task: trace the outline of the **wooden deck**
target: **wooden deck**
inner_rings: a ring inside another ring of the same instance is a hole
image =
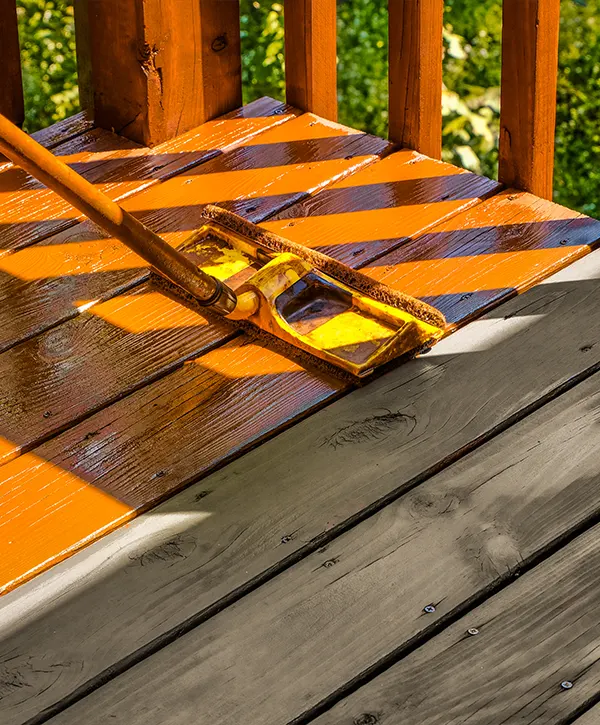
[[[176,245],[197,227],[203,203],[214,202],[436,305],[457,330],[429,352],[358,389],[302,366],[213,318],[204,318],[157,292],[143,263],[9,163],[0,166],[0,586],[0,716],[1,725],[208,724],[471,725],[600,723],[600,489],[599,483],[600,251],[589,253],[600,237],[600,222],[529,195],[265,98],[237,112],[149,150],[96,128],[83,117],[46,131],[41,140]]]

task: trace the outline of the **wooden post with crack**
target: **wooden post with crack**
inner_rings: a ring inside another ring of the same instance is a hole
[[[95,123],[145,145],[151,146],[177,136],[207,121],[240,106],[242,102],[239,7],[240,0],[93,0],[82,0],[87,3],[88,35],[89,48],[80,48],[80,54],[90,59]]]

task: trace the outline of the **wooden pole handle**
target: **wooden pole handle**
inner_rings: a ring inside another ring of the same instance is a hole
[[[202,271],[189,259],[174,249],[158,235],[134,217],[6,118],[0,114],[0,152],[58,194],[113,237],[117,238],[150,264],[162,275],[194,296],[200,303],[213,308],[223,314],[228,314],[236,308],[236,294],[220,281]]]

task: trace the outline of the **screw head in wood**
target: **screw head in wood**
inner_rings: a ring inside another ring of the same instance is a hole
[[[467,634],[471,636],[475,636],[479,634],[479,629],[472,627],[467,630]]]
[[[561,688],[564,690],[568,690],[572,688],[573,687],[573,683],[570,681],[563,681],[561,684]]]
[[[436,610],[435,606],[431,604],[427,605],[423,608],[423,610],[424,612],[430,614],[430,613],[434,613]]]

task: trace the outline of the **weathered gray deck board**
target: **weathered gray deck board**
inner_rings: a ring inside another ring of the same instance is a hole
[[[442,722],[446,725],[504,725],[512,722],[521,725],[561,725],[599,691],[600,685],[600,586],[600,525],[580,537],[504,591],[473,611],[315,721],[315,725],[346,725],[363,721],[371,713],[381,725],[431,725]],[[467,632],[472,627],[480,632],[474,637]],[[563,689],[560,683],[571,683],[571,689]]]
[[[8,681],[24,681],[27,686],[9,689],[0,706],[5,724],[20,723],[68,695],[123,657],[251,582],[312,542],[320,543],[332,528],[383,498],[401,491],[410,481],[451,460],[492,429],[600,361],[600,288],[600,255],[596,252],[439,345],[432,353],[397,370],[302,423],[93,546],[3,598],[0,608],[0,659]],[[338,565],[318,570],[338,576]],[[421,505],[423,511],[437,511],[435,502]],[[329,556],[316,554],[320,566]]]
[[[581,716],[572,724],[574,725],[600,725],[600,703]]]
[[[461,460],[280,575],[99,690],[57,718],[56,725],[100,724],[107,713],[118,723],[157,725],[165,722],[233,725],[237,723],[288,723],[396,651],[429,637],[433,626],[467,609],[477,598],[499,587],[600,514],[599,447],[600,374],[595,375],[557,398]],[[600,620],[594,606],[600,602],[600,586],[594,593],[581,593],[588,597],[589,627],[596,626],[593,647],[600,647]],[[546,604],[560,580],[549,569],[547,585],[537,578],[539,609]],[[511,656],[514,673],[532,665],[517,638]],[[594,589],[594,575],[600,572],[600,545],[598,541],[595,566],[591,562],[588,588]],[[580,676],[573,659],[565,659],[565,680]],[[450,678],[460,669],[477,666],[460,656]],[[437,702],[436,709],[422,711],[428,717],[444,711]],[[437,611],[427,614],[423,607],[433,603]],[[489,619],[477,616],[474,621],[477,626]],[[353,708],[351,722],[362,713]]]

